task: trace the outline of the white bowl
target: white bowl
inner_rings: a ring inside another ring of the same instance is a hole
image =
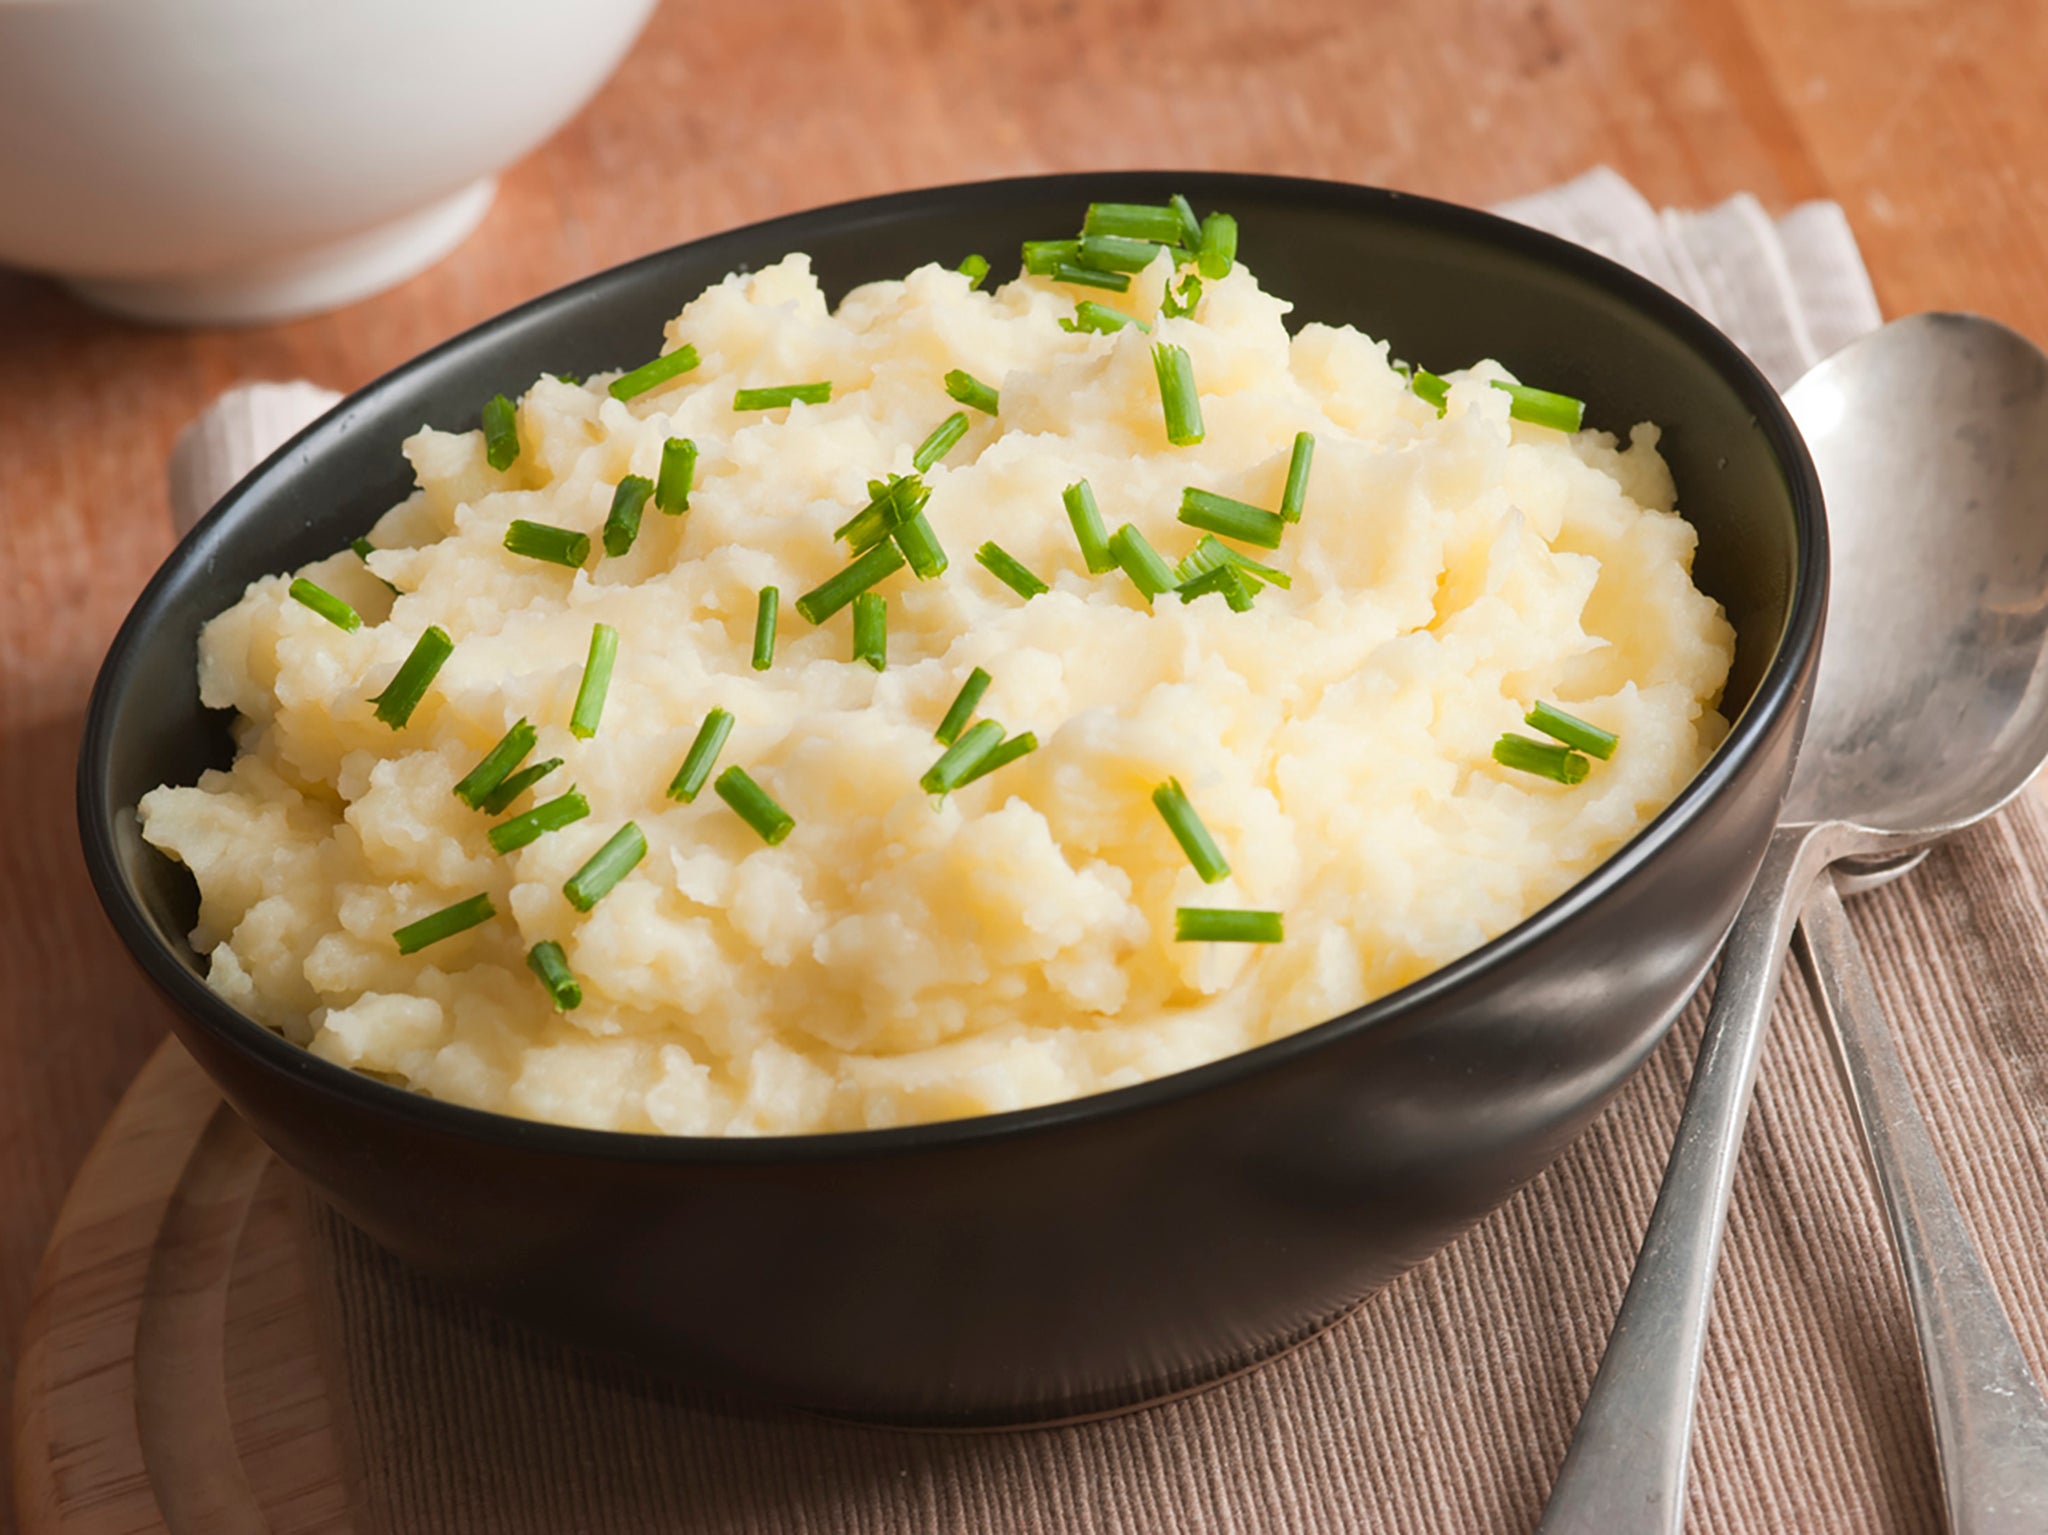
[[[331,308],[392,285],[437,260],[470,233],[492,201],[495,174],[549,136],[597,91],[641,31],[655,0],[10,0],[0,0],[0,261],[57,275],[92,302],[144,319],[177,323],[256,323]]]

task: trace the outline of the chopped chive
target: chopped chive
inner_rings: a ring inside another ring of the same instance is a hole
[[[1449,381],[1425,369],[1416,368],[1410,381],[1411,390],[1417,397],[1434,406],[1440,418],[1446,413]]]
[[[961,403],[990,415],[997,415],[999,408],[999,391],[981,382],[963,370],[953,368],[944,375],[944,387],[950,396]]]
[[[1051,275],[1059,264],[1076,260],[1080,251],[1080,240],[1023,241],[1022,250],[1022,265],[1027,273],[1044,276]]]
[[[422,634],[385,689],[370,700],[375,707],[375,717],[395,730],[406,724],[454,648],[454,642],[439,626],[429,626]]]
[[[853,622],[852,661],[865,663],[878,672],[885,671],[887,662],[887,609],[885,597],[873,592],[862,592],[853,601]]]
[[[1179,446],[1199,444],[1205,436],[1199,398],[1190,359],[1184,348],[1166,343],[1157,343],[1153,348],[1155,370],[1161,397],[1166,435],[1171,444]]]
[[[1181,942],[1225,942],[1278,943],[1284,940],[1283,916],[1280,912],[1232,909],[1182,907],[1176,910],[1175,939]]]
[[[1151,241],[1172,246],[1182,246],[1189,237],[1179,209],[1174,205],[1152,205],[1121,203],[1093,203],[1088,207],[1083,226],[1083,236],[1116,237]]]
[[[646,840],[638,824],[628,821],[563,885],[563,894],[578,911],[587,913],[638,864],[647,852]]]
[[[408,955],[488,921],[497,914],[488,893],[479,893],[394,930],[393,935],[400,955]]]
[[[734,725],[734,715],[721,707],[714,707],[708,712],[679,769],[666,791],[669,798],[686,803],[693,802],[707,780],[719,754]]]
[[[920,513],[898,523],[892,533],[892,538],[919,580],[935,579],[948,568],[948,559],[927,519]]]
[[[585,669],[573,707],[569,729],[576,738],[588,740],[596,735],[606,700],[619,644],[618,630],[608,625],[596,622],[593,627]]]
[[[508,525],[502,545],[513,554],[570,568],[580,567],[589,556],[591,541],[587,534],[553,525],[515,519]]]
[[[741,768],[736,765],[725,768],[714,783],[714,792],[771,847],[785,840],[795,823],[793,817]]]
[[[616,559],[629,552],[637,537],[645,504],[654,492],[653,482],[642,476],[626,475],[616,486],[603,531],[603,544],[607,555]]]
[[[1170,284],[1162,295],[1161,314],[1169,318],[1193,317],[1203,292],[1202,280],[1196,272],[1188,271],[1183,275],[1177,292]]]
[[[302,577],[293,579],[288,589],[288,596],[347,633],[362,629],[362,619],[353,607],[308,579]]]
[[[1149,334],[1150,326],[1136,317],[1090,300],[1082,300],[1077,304],[1074,318],[1060,320],[1062,328],[1071,332],[1088,332],[1102,334],[1113,334],[1131,326]]]
[[[609,392],[616,400],[629,400],[696,368],[701,360],[694,346],[686,344],[626,373],[610,384]]]
[[[472,808],[479,808],[492,791],[496,790],[537,744],[537,732],[525,718],[520,718],[466,775],[453,786],[454,795]]]
[[[563,828],[588,816],[590,808],[586,798],[573,786],[563,794],[491,827],[487,835],[492,848],[500,854],[508,854],[531,843],[547,832]]]
[[[1177,778],[1171,778],[1153,790],[1152,800],[1191,864],[1205,883],[1214,884],[1227,877],[1231,867],[1196,811]]]
[[[1212,535],[1206,535],[1177,565],[1174,572],[1182,588],[1190,581],[1226,563],[1234,565],[1241,571],[1262,581],[1270,582],[1285,589],[1291,588],[1291,577],[1285,572],[1257,561],[1239,551],[1224,545]]]
[[[1090,574],[1103,574],[1118,567],[1116,557],[1109,551],[1105,528],[1092,488],[1085,478],[1065,488],[1063,498],[1068,517],[1083,555],[1085,566]]]
[[[1212,281],[1229,275],[1235,258],[1238,240],[1238,226],[1233,216],[1222,213],[1211,213],[1202,221],[1197,254],[1197,265],[1202,276]]]
[[[753,670],[765,672],[771,668],[776,647],[779,618],[779,588],[773,585],[762,587],[758,595],[756,621],[753,638],[751,664]]]
[[[986,258],[977,253],[972,253],[963,259],[956,270],[967,277],[970,290],[978,289],[989,273],[990,267]]]
[[[1187,198],[1180,194],[1175,194],[1169,199],[1168,208],[1175,215],[1180,231],[1180,238],[1176,243],[1188,250],[1196,250],[1200,244],[1201,226]]]
[[[1134,525],[1125,522],[1108,540],[1108,549],[1150,606],[1154,598],[1172,589],[1175,584],[1172,568]]]
[[[1003,739],[961,777],[955,787],[963,788],[1015,760],[1037,750],[1038,742],[1034,732],[1026,731],[1016,736]]]
[[[1583,423],[1584,403],[1574,397],[1495,379],[1491,386],[1511,396],[1510,415],[1515,419],[1565,432],[1577,432]]]
[[[1194,487],[1185,487],[1177,519],[1186,525],[1268,549],[1278,548],[1286,525],[1280,515],[1250,504]]]
[[[1611,759],[1618,743],[1618,736],[1543,701],[1537,701],[1525,716],[1525,723],[1546,735],[1603,761]]]
[[[976,552],[975,560],[1026,601],[1050,590],[1049,585],[992,541],[983,544]]]
[[[370,555],[376,550],[367,537],[359,537],[351,541],[350,548],[368,566]],[[399,595],[399,589],[389,581],[377,576],[377,579],[394,595]],[[375,572],[371,570],[373,577]]]
[[[1129,291],[1131,279],[1127,273],[1104,271],[1074,262],[1061,262],[1053,268],[1051,275],[1056,281],[1121,293]]]
[[[955,412],[930,433],[913,455],[914,469],[921,473],[929,470],[944,457],[969,429],[969,419],[964,412]]]
[[[1564,745],[1536,741],[1516,733],[1504,733],[1492,749],[1492,757],[1500,765],[1569,785],[1584,781],[1590,770],[1589,758]]]
[[[1283,520],[1290,523],[1298,522],[1303,512],[1315,445],[1314,435],[1304,430],[1297,433],[1293,444],[1287,476],[1279,511]]]
[[[813,625],[821,624],[860,594],[904,566],[905,558],[893,543],[886,540],[877,544],[846,567],[798,599],[795,605],[800,614]]]
[[[969,674],[934,734],[934,738],[943,745],[950,747],[956,742],[970,720],[992,681],[991,674],[977,666]]]
[[[664,514],[672,516],[680,515],[689,509],[689,498],[694,485],[694,474],[698,451],[695,442],[688,438],[669,438],[664,443],[656,482],[655,503]]]
[[[1076,264],[1109,272],[1135,273],[1144,270],[1166,247],[1157,241],[1134,239],[1120,236],[1088,235],[1081,240]]]
[[[1005,734],[1003,726],[994,720],[985,719],[977,722],[952,744],[920,779],[920,785],[927,793],[943,795],[958,787],[972,769],[994,750]]]
[[[513,804],[523,793],[563,765],[564,758],[555,757],[519,770],[509,776],[483,799],[477,808],[485,814],[493,816],[501,814]]]
[[[565,953],[560,944],[552,940],[544,940],[537,943],[529,950],[526,961],[528,968],[539,978],[549,994],[557,1011],[570,1011],[581,1005],[583,998],[582,988],[568,967]]]
[[[498,394],[486,403],[481,414],[481,423],[485,441],[487,462],[493,470],[503,471],[511,467],[520,454],[520,444],[517,432],[516,407],[504,394]]]
[[[1191,603],[1199,597],[1214,592],[1223,594],[1232,611],[1245,612],[1252,610],[1259,583],[1230,561],[1200,573],[1179,585],[1177,592],[1183,604]]]
[[[863,509],[834,531],[834,538],[846,540],[856,554],[863,553],[887,539],[900,523],[920,512],[930,493],[917,474],[867,482],[871,498]]]
[[[800,402],[814,405],[826,403],[831,399],[832,385],[830,381],[813,382],[742,389],[736,391],[733,403],[734,411],[746,411],[776,409]]]

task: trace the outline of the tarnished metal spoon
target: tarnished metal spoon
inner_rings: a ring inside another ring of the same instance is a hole
[[[1901,872],[1915,860],[1903,855],[1987,817],[2019,792],[2048,757],[2048,357],[2017,333],[1978,317],[1926,313],[1893,323],[1816,366],[1786,396],[1822,474],[1833,551],[1830,611],[1809,724],[1789,799],[1752,891],[1731,930],[1683,1116],[1627,1294],[1539,1530],[1559,1535],[1679,1531],[1706,1319],[1740,1138],[1788,942],[1819,876],[1845,859],[1871,874]],[[1835,888],[1823,883],[1809,929],[1845,1057],[1863,1121],[1900,1248],[1927,1370],[1952,1524],[1963,1535],[2048,1528],[2048,1414],[1914,1116],[1846,924],[1834,925]]]

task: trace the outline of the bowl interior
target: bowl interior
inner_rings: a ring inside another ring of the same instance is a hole
[[[1816,571],[1818,493],[1795,491],[1792,473],[1810,475],[1803,448],[1769,385],[1717,331],[1670,296],[1592,253],[1480,213],[1374,189],[1255,176],[1141,172],[1043,178],[908,193],[796,215],[665,251],[559,291],[464,334],[349,398],[248,477],[186,539],[140,598],[112,649],[95,693],[80,768],[80,807],[87,852],[118,928],[162,980],[165,957],[195,976],[202,968],[185,937],[195,922],[196,892],[186,872],[140,842],[132,806],[158,783],[185,783],[232,758],[227,716],[201,707],[194,673],[198,630],[258,576],[294,567],[346,544],[412,489],[400,442],[423,424],[467,429],[492,393],[516,393],[543,371],[584,373],[636,364],[657,350],[664,322],[709,282],[807,250],[830,297],[933,260],[952,265],[972,251],[988,255],[996,282],[1014,274],[1019,242],[1071,232],[1090,199],[1161,201],[1175,190],[1239,218],[1242,255],[1267,289],[1294,301],[1293,322],[1349,323],[1390,342],[1396,355],[1440,371],[1494,356],[1528,381],[1585,399],[1588,423],[1624,435],[1636,421],[1658,421],[1683,511],[1701,532],[1695,580],[1725,606],[1738,638],[1724,709],[1738,725],[1723,753],[1744,749],[1743,711],[1782,692],[1788,670],[1780,649],[1793,613],[1799,570]]]

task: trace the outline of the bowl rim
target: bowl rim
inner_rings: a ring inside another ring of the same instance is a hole
[[[1137,1114],[1283,1067],[1352,1034],[1391,1027],[1431,1007],[1477,974],[1520,957],[1635,874],[1739,776],[1783,714],[1801,702],[1801,680],[1821,635],[1828,588],[1827,531],[1821,487],[1805,443],[1773,384],[1727,336],[1667,290],[1589,249],[1489,212],[1415,194],[1345,182],[1259,173],[1131,169],[961,182],[846,200],[719,231],[616,265],[540,295],[454,335],[352,392],[257,465],[184,537],[139,593],[107,652],[91,693],[77,764],[77,806],[85,863],[100,901],[123,944],[177,1013],[258,1065],[330,1100],[422,1131],[544,1155],[661,1164],[778,1166],[921,1153],[1040,1135],[1080,1122]],[[1226,204],[1233,193],[1278,194],[1307,206],[1406,219],[1593,281],[1700,353],[1750,409],[1784,477],[1793,511],[1796,554],[1786,615],[1769,664],[1727,737],[1675,798],[1608,859],[1504,933],[1390,994],[1263,1044],[1146,1081],[1038,1106],[901,1126],[760,1136],[695,1136],[592,1128],[535,1120],[435,1099],[326,1060],[228,1005],[163,940],[123,875],[112,816],[99,813],[116,708],[125,675],[162,608],[207,544],[207,534],[256,484],[277,472],[304,440],[372,396],[399,389],[443,357],[545,310],[568,305],[693,248],[742,235],[802,251],[805,232],[923,208],[1024,195],[1065,196],[1080,204],[1135,194],[1133,185],[1163,182]]]

